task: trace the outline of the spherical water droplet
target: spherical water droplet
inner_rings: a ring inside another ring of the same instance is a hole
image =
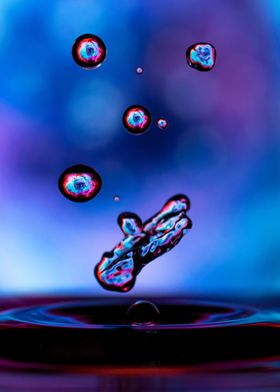
[[[75,62],[81,67],[90,69],[99,67],[102,64],[106,57],[106,47],[103,41],[97,36],[90,34],[85,34],[78,37],[75,41],[72,48],[72,55]]]
[[[90,167],[83,165],[75,165],[65,170],[61,175],[58,182],[59,188],[61,192],[64,196],[70,200],[77,202],[83,202],[88,201],[94,198],[99,192],[102,186],[102,180],[99,174],[95,170]]]
[[[157,126],[161,129],[166,129],[168,126],[169,125],[167,120],[163,118],[159,118],[157,121]]]
[[[123,123],[125,127],[130,133],[138,135],[138,134],[142,134],[147,130],[151,123],[151,116],[149,111],[143,106],[137,105],[133,105],[126,109],[126,110],[123,115]]]
[[[196,69],[200,71],[209,71],[214,67],[216,60],[216,50],[214,46],[209,43],[198,43],[191,46],[187,49],[186,54],[187,62],[189,66]]]
[[[144,69],[140,66],[136,68],[136,73],[139,75],[143,74]]]
[[[131,325],[136,326],[151,326],[156,325],[159,321],[160,316],[160,312],[156,306],[152,303],[147,301],[138,301],[129,307],[129,308],[127,312],[127,320]]]
[[[120,197],[117,195],[115,195],[113,199],[114,199],[115,202],[120,202]]]

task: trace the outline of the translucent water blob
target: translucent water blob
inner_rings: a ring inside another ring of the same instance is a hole
[[[139,75],[143,74],[144,70],[141,66],[138,66],[136,69],[136,73]]]
[[[127,312],[127,320],[131,325],[136,326],[151,326],[156,325],[159,321],[160,317],[160,313],[159,309],[151,302],[147,301],[140,300],[142,301],[137,301],[132,305],[129,308]]]
[[[143,106],[137,105],[133,105],[126,109],[126,110],[123,115],[123,123],[126,129],[131,133],[137,135],[142,134],[147,130],[151,123],[151,115],[147,108]]]
[[[116,202],[120,202],[121,198],[120,200],[120,196],[116,195],[113,197],[113,200]]]
[[[96,266],[94,271],[95,276],[102,287],[108,290],[122,292],[126,292],[132,289],[135,283],[137,276],[145,265],[175,247],[192,226],[192,222],[186,214],[190,207],[190,200],[184,195],[176,195],[167,201],[160,211],[143,224],[141,220],[136,214],[128,212],[122,213],[118,218],[118,223],[125,237],[112,251],[104,253],[101,260]]]
[[[141,233],[143,229],[143,225],[141,220],[138,215],[135,214],[130,212],[124,212],[119,215],[119,216],[117,221],[122,231],[125,236],[134,235],[140,234]]]
[[[102,39],[97,36],[90,34],[85,34],[78,37],[75,41],[72,48],[72,55],[75,62],[81,67],[91,69],[99,67],[102,64],[106,57],[106,47]]]
[[[157,121],[157,126],[161,129],[166,129],[168,126],[169,125],[167,120],[163,118],[159,118]]]
[[[189,66],[196,69],[200,71],[209,71],[214,67],[216,60],[216,50],[214,46],[209,43],[198,43],[189,47],[186,52],[186,56],[187,62]]]
[[[102,186],[102,180],[99,174],[95,170],[88,166],[82,165],[76,165],[68,168],[62,173],[60,177],[58,182],[59,188],[61,192],[64,196],[70,200],[77,202],[85,202],[90,200],[94,198],[99,192]]]

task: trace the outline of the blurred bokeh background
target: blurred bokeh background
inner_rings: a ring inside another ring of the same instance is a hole
[[[144,220],[160,209],[168,198],[177,193],[186,193],[193,203],[189,214],[194,224],[191,231],[173,251],[149,264],[138,277],[135,288],[127,296],[148,293],[159,295],[184,294],[274,295],[280,292],[280,67],[280,0],[274,0],[52,0],[0,0],[0,251],[0,294],[87,293],[107,295],[94,278],[92,271],[104,251],[110,251],[122,237],[116,222],[118,214],[124,210],[138,213]],[[61,196],[57,185],[58,177],[66,167],[80,163],[90,165],[102,175],[103,187],[96,199],[84,204],[74,203]],[[107,47],[108,57],[99,69],[88,71],[78,67],[72,60],[71,49],[76,37],[85,33],[100,35]],[[188,67],[185,58],[186,47],[199,41],[212,43],[217,49],[217,65],[211,72],[201,73]],[[153,124],[143,136],[133,136],[124,129],[121,120],[124,110],[133,103],[148,106],[153,118]],[[169,129],[161,130],[154,125],[160,115],[169,120]],[[145,68],[142,76],[136,74],[136,66]],[[120,202],[114,202],[114,195],[120,195]]]

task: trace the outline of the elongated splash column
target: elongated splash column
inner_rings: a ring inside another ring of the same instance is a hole
[[[186,214],[190,207],[190,200],[184,195],[177,195],[169,199],[160,211],[143,224],[140,218],[134,213],[125,212],[119,215],[118,219],[118,223],[125,236],[123,240],[110,252],[104,253],[102,259],[96,266],[94,272],[97,279],[103,288],[113,291],[126,292],[132,289],[135,283],[136,277],[145,265],[170,250],[179,243],[179,242],[192,226],[192,222]]]

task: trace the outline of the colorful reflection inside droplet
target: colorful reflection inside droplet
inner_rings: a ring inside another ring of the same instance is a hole
[[[189,209],[190,205],[189,199],[183,195],[177,195],[168,200],[160,212],[156,214],[143,224],[141,220],[136,214],[127,212],[121,214],[118,218],[118,223],[125,237],[112,251],[104,253],[101,260],[95,268],[95,275],[98,281],[105,289],[114,291],[125,292],[129,291],[134,285],[137,276],[145,265],[175,247],[192,226],[192,222],[186,213]]]
[[[88,201],[95,197],[99,192],[102,185],[102,181],[100,175],[94,170],[90,167],[83,165],[75,165],[65,170],[61,175],[59,179],[59,188],[61,192],[64,196],[70,200],[78,202],[83,202]]]
[[[187,62],[189,66],[196,69],[200,71],[207,71],[211,70],[214,66],[216,61],[216,51],[214,47],[214,46],[209,43],[198,43],[191,46],[187,49],[186,54]]]
[[[163,118],[159,118],[157,121],[157,126],[161,129],[166,129],[168,126],[169,125],[167,120]]]
[[[73,46],[72,50],[72,54],[75,62],[82,67],[87,68],[95,68],[101,65],[104,60],[105,60],[106,56],[106,48],[104,42],[98,37],[94,35],[90,34],[84,34],[76,39]]]
[[[135,134],[142,134],[147,130],[150,125],[151,121],[151,116],[149,111],[145,107],[137,105],[133,106],[131,106],[127,109],[126,110],[123,115],[123,123],[125,127],[130,133]]]

